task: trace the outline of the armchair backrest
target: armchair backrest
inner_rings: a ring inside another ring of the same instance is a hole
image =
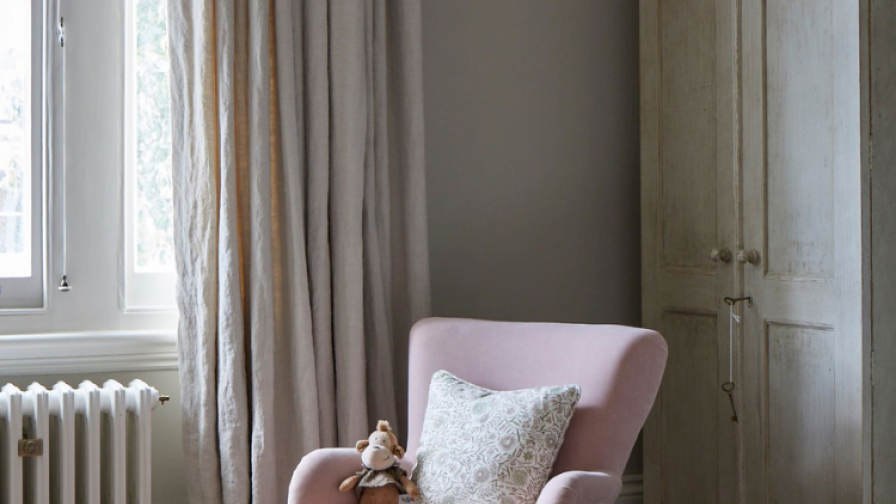
[[[463,319],[432,318],[419,321],[411,330],[409,360],[408,459],[413,463],[421,432],[430,381],[434,372],[444,369],[469,382],[495,390],[512,390],[552,385],[579,384],[582,394],[554,468],[554,475],[569,470],[600,471],[620,477],[633,446],[656,397],[666,362],[667,347],[663,338],[654,331],[623,326],[543,323],[497,322]]]

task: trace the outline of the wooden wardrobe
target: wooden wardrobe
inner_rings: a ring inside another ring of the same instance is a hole
[[[838,0],[640,0],[643,324],[661,332],[669,343],[669,360],[661,390],[645,430],[645,504],[779,503],[784,504],[859,504],[866,501],[870,475],[870,360],[865,271],[869,240],[863,232],[869,202],[865,160],[867,125],[864,103],[863,2]],[[721,388],[733,381],[732,400]]]

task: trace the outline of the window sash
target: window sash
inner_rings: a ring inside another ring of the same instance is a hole
[[[124,148],[125,157],[124,184],[125,189],[124,200],[124,246],[123,299],[125,312],[144,311],[176,311],[175,299],[176,275],[174,271],[163,271],[141,270],[137,264],[136,192],[137,166],[137,87],[136,76],[137,54],[136,49],[137,21],[136,17],[137,1],[125,2],[125,51],[124,72],[125,76],[124,129],[125,133]]]
[[[43,106],[45,99],[45,70],[49,55],[45,53],[45,35],[51,30],[44,30],[48,19],[45,15],[45,2],[35,1],[31,3],[31,84],[30,123],[31,147],[31,189],[30,256],[31,272],[29,277],[0,277],[0,311],[7,312],[42,310],[46,305],[45,281],[46,263],[45,249],[47,225],[46,218],[46,186],[47,154],[44,148],[51,131],[46,127],[49,118]]]

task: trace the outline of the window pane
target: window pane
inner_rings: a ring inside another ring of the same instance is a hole
[[[174,271],[174,265],[172,214],[173,214],[170,133],[169,68],[168,52],[166,0],[138,0],[136,4],[136,147],[134,200],[136,240],[136,270],[141,271]]]
[[[31,77],[31,5],[29,0],[0,1],[3,14],[0,18],[0,277],[10,278],[31,276]]]

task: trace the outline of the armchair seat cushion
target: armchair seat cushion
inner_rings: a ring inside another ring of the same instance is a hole
[[[467,382],[445,371],[438,371],[432,378],[413,478],[421,491],[419,504],[497,504],[502,503],[535,504],[550,474],[581,393],[578,385],[552,386],[512,391],[493,391]]]

